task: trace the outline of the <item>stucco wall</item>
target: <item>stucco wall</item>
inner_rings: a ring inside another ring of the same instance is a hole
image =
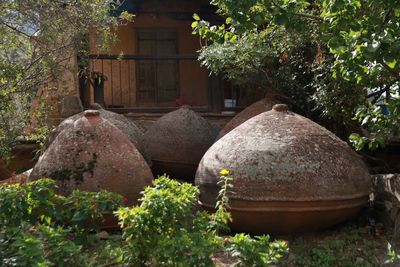
[[[191,21],[187,20],[177,20],[172,18],[165,14],[149,13],[139,14],[135,17],[134,22],[119,26],[117,32],[118,41],[111,47],[109,51],[97,51],[95,44],[95,39],[91,38],[91,54],[103,54],[105,53],[115,55],[123,54],[128,55],[137,55],[137,31],[140,29],[169,29],[177,31],[178,55],[193,55],[201,48],[199,37],[192,34],[191,25]],[[108,60],[94,60],[93,66],[93,71],[102,72],[108,77],[104,84],[105,90],[105,102],[115,105],[132,106],[144,106],[136,102],[136,62],[132,60],[128,61],[124,60],[120,62]],[[206,106],[208,101],[207,95],[208,75],[205,69],[201,67],[197,60],[183,60],[179,62],[179,79],[180,97],[184,98],[198,106]],[[175,102],[169,102],[153,104],[159,106],[175,106]],[[144,105],[148,106],[148,102]]]

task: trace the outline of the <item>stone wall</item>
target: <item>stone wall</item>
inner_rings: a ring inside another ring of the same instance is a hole
[[[374,210],[375,216],[377,220],[383,223],[386,228],[393,228],[393,239],[398,239],[400,236],[400,174],[398,173],[396,174],[382,174],[372,175],[372,180],[374,188]]]

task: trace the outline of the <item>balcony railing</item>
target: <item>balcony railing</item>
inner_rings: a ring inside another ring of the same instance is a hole
[[[238,90],[231,88],[227,91],[224,87],[224,82],[219,78],[211,76],[205,70],[200,67],[197,54],[191,54],[187,55],[120,55],[89,55],[88,67],[90,74],[90,83],[86,82],[86,86],[81,85],[86,104],[93,102],[97,102],[104,105],[106,108],[120,112],[134,111],[149,112],[163,112],[173,110],[178,106],[184,104],[188,104],[193,106],[195,110],[202,111],[237,110],[240,103]],[[156,70],[157,75],[164,75],[164,77],[158,77],[154,78],[154,74],[151,68],[152,64],[157,67],[157,63],[169,71],[165,66],[177,64],[177,88],[176,97],[170,92],[157,92],[158,87],[162,87],[164,81],[171,83],[171,78],[169,73],[163,73],[164,70]],[[229,93],[228,101],[224,95],[224,91]],[[145,87],[149,84],[154,85],[154,88],[150,86],[150,90]],[[142,96],[154,96],[154,98],[147,98]],[[148,68],[143,71],[139,69]]]

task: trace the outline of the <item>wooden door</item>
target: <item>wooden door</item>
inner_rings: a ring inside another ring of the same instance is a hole
[[[175,31],[162,30],[158,31],[142,31],[138,32],[138,52],[139,56],[151,56],[155,58],[154,60],[144,59],[139,61],[138,59],[137,100],[141,102],[147,102],[158,103],[174,101],[179,95],[179,74],[178,61],[173,59],[164,59],[176,56],[178,52],[177,41],[177,35]]]

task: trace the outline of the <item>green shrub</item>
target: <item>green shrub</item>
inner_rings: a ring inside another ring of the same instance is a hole
[[[269,237],[264,235],[253,238],[251,236],[241,233],[242,234],[237,234],[229,240],[229,244],[228,249],[232,256],[239,258],[240,262],[236,265],[241,266],[250,267],[267,266],[278,263],[282,256],[288,252],[287,244],[283,241],[279,241],[271,242]]]
[[[112,214],[121,204],[121,197],[117,194],[104,191],[98,192],[83,192],[76,190],[66,197],[56,194],[56,183],[49,179],[43,179],[38,181],[19,185],[0,185],[0,266],[85,266],[86,259],[82,253],[82,242],[90,239],[88,234],[97,229],[96,222],[100,222],[104,213]]]
[[[71,230],[60,227],[51,227],[44,225],[37,225],[35,226],[24,223],[18,227],[14,227],[0,230],[0,266],[83,266],[85,259],[82,255],[82,247],[69,240]]]
[[[127,244],[126,253],[124,257],[124,262],[129,262],[135,266],[215,266],[211,258],[216,252],[225,251],[229,252],[239,260],[238,265],[247,266],[264,266],[268,264],[277,262],[287,250],[284,242],[270,242],[267,236],[258,237],[254,239],[247,235],[237,235],[226,242],[217,234],[220,229],[226,229],[227,225],[231,218],[227,210],[227,190],[231,189],[229,173],[221,173],[221,189],[216,208],[216,213],[210,214],[200,210],[197,204],[199,200],[199,189],[193,185],[185,183],[181,184],[164,176],[157,179],[151,187],[145,189],[140,206],[129,208],[122,208],[117,212],[123,228],[123,236]]]
[[[244,266],[264,266],[278,261],[287,250],[284,242],[270,242],[267,236],[252,238],[244,234],[223,238],[219,235],[219,231],[229,229],[228,224],[231,219],[228,209],[228,191],[231,187],[229,173],[226,169],[222,174],[219,184],[221,188],[216,207],[216,212],[211,214],[201,210],[199,206],[199,189],[191,184],[177,182],[166,177],[161,177],[155,181],[152,186],[145,189],[139,206],[128,208],[121,208],[121,197],[111,192],[86,192],[76,191],[66,197],[57,194],[57,187],[54,181],[47,179],[19,185],[0,185],[0,266],[88,266],[111,265],[150,266],[214,266],[213,257],[218,253],[229,253],[238,260],[237,265]],[[99,222],[105,213],[111,213],[120,207],[116,213],[123,228],[122,238],[105,242],[91,234],[96,228],[94,221]]]
[[[102,222],[104,215],[112,215],[119,207],[124,206],[120,195],[103,190],[99,192],[88,192],[75,190],[68,196],[63,199],[61,209],[61,217],[58,217],[56,223],[59,225],[69,225],[81,230],[88,231],[98,230],[96,222]]]
[[[146,265],[157,266],[212,266],[210,255],[221,246],[220,238],[216,238],[216,232],[208,227],[209,215],[203,211],[196,210],[199,193],[198,188],[187,183],[181,184],[177,181],[171,180],[166,177],[159,177],[152,186],[145,189],[143,198],[141,200],[141,205],[133,208],[121,208],[117,213],[122,224],[123,230],[123,236],[127,243],[128,249],[128,253],[125,259],[136,266],[142,266]]]
[[[55,204],[50,200],[54,200],[55,196],[55,182],[51,180],[45,179],[37,182],[30,183],[19,185],[20,184],[12,185],[8,185],[6,184],[0,185],[0,224],[2,227],[12,225],[20,225],[23,221],[33,223],[37,221],[46,221],[51,215],[55,213]]]
[[[122,199],[119,195],[105,191],[95,192],[85,192],[77,190],[73,191],[69,196],[65,197],[55,193],[57,187],[55,181],[50,179],[43,179],[38,181],[17,185],[0,184],[0,227],[13,226],[26,222],[31,224],[40,223],[51,224],[61,226],[72,226],[77,229],[89,231],[93,230],[97,227],[93,222],[102,220],[105,213],[112,214],[118,207],[122,205]]]

